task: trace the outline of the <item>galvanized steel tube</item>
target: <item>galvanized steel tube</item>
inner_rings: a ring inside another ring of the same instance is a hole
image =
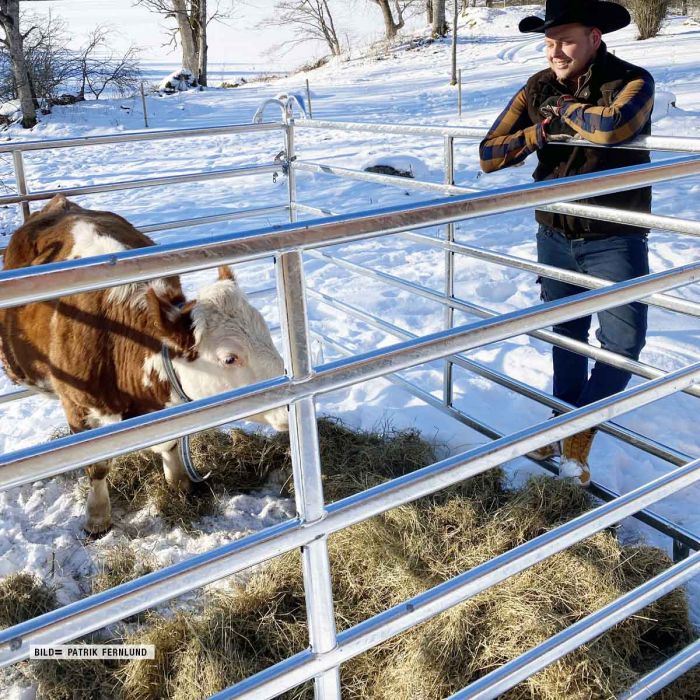
[[[21,151],[14,151],[12,154],[15,174],[15,178],[18,192],[21,197],[25,198],[28,193],[23,157]],[[30,214],[30,209],[27,200],[22,200],[22,207],[23,219],[26,221]]]
[[[258,217],[276,213],[286,212],[288,207],[285,203],[275,206],[260,207],[235,210],[227,213],[165,222],[136,227],[142,232],[146,234],[165,230],[171,230],[180,228],[193,227],[215,223],[220,223],[233,220]]]
[[[22,152],[105,145],[147,141],[164,140],[223,135],[231,135],[243,133],[283,130],[285,125],[280,122],[258,124],[239,124],[176,129],[152,130],[137,131],[128,133],[59,139],[45,139],[33,141],[17,141],[0,144],[0,153]]]
[[[618,700],[646,700],[651,697],[688,671],[700,663],[700,639],[686,647],[680,652],[663,663],[646,675],[620,696]]]
[[[445,249],[444,272],[445,299],[449,300],[454,297],[454,279],[455,275],[454,264],[454,254],[450,249]],[[444,139],[444,168],[445,184],[454,185],[454,138],[447,135]],[[444,363],[443,380],[443,401],[446,406],[451,406],[453,399],[453,369],[451,359],[447,357]],[[454,324],[454,308],[448,304],[444,308],[444,327],[449,330]],[[447,243],[454,243],[455,223],[448,223],[445,230],[445,239]]]
[[[317,423],[314,399],[311,395],[290,404],[290,442],[297,511],[305,526],[323,520],[326,514],[323,492]],[[286,364],[294,380],[301,381],[311,377],[312,369],[302,254],[298,251],[281,255],[276,262],[281,322]],[[336,629],[329,556],[326,536],[306,544],[301,552],[310,646],[317,653],[325,653],[336,647]],[[315,677],[315,696],[317,700],[340,700],[340,675],[337,667]]]
[[[313,224],[299,223],[215,237],[195,243],[178,243],[74,261],[55,263],[36,269],[13,270],[0,273],[0,308],[137,281],[143,281],[162,276],[185,273],[229,263],[263,257],[274,251],[282,252],[359,239],[426,226],[436,225],[534,206],[626,189],[700,173],[700,157],[683,157],[662,162],[535,184],[495,190],[487,193],[469,194],[407,206],[392,207],[341,217],[333,217]]]
[[[437,138],[448,136],[456,138],[483,139],[487,133],[487,128],[480,126],[431,126],[400,124],[388,124],[365,122],[345,122],[326,120],[302,120],[297,125],[302,128],[338,130],[349,132],[354,131],[388,134],[433,136]],[[691,137],[662,136],[640,136],[616,148],[625,149],[700,153],[700,139]],[[551,142],[555,145],[568,145],[572,143],[586,147],[603,148],[610,147],[597,145],[579,138],[572,138],[567,141]]]
[[[113,191],[119,191],[149,187],[164,186],[192,182],[199,182],[220,179],[258,175],[272,172],[278,167],[274,164],[222,169],[203,172],[115,182],[79,187],[48,190],[22,195],[10,195],[0,197],[0,206],[14,203],[46,200],[60,194],[67,197],[92,194]]]

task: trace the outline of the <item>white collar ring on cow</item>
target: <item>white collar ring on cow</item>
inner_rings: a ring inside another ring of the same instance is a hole
[[[161,350],[161,356],[165,372],[168,380],[172,388],[183,402],[191,402],[191,398],[185,392],[181,384],[173,366],[169,351],[166,345],[162,343]],[[196,483],[201,483],[210,477],[211,471],[202,477],[195,467],[191,459],[189,435],[186,435],[178,440],[178,447],[186,471],[190,480]]]

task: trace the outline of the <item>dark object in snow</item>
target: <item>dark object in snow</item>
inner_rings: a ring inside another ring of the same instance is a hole
[[[78,102],[85,101],[84,96],[66,93],[52,99],[51,102],[52,106],[65,106],[74,104]]]
[[[158,89],[165,94],[171,94],[199,87],[197,79],[189,70],[183,68],[172,73],[161,81]]]
[[[408,170],[401,170],[389,165],[378,164],[364,168],[366,172],[382,174],[403,177],[412,179],[415,177],[412,171]]]

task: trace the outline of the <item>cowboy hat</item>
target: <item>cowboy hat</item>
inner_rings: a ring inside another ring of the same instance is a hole
[[[534,16],[528,16],[519,23],[519,30],[523,33],[544,32],[550,28],[571,23],[577,23],[592,27],[597,27],[604,33],[613,32],[626,26],[632,21],[629,12],[621,5],[611,2],[600,0],[547,0],[545,18]]]

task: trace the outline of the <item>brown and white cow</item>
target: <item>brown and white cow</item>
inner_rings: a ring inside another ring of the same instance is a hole
[[[221,267],[217,281],[201,290],[195,300],[186,300],[177,276],[146,283],[136,283],[0,311],[0,361],[11,380],[46,391],[61,400],[69,427],[76,432],[151,412],[182,401],[168,380],[161,354],[162,345],[167,345],[176,375],[186,395],[194,400],[283,374],[283,363],[261,314],[251,306],[228,267]],[[4,256],[5,270],[122,251],[154,245],[152,241],[115,213],[87,210],[58,195],[14,232]],[[111,509],[106,480],[109,464],[98,463],[86,468],[90,479],[85,530],[95,535],[105,531],[111,526]],[[174,487],[187,489],[190,484],[175,441],[150,448],[162,455],[165,478]],[[286,407],[252,417],[281,431],[288,428]]]

